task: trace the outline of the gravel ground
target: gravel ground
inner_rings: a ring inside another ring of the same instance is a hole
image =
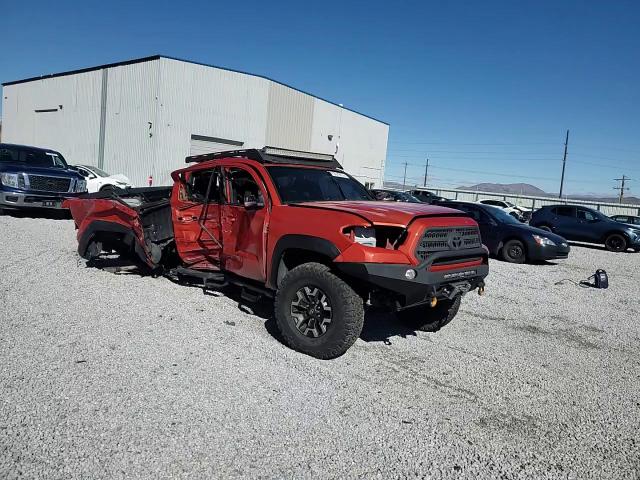
[[[201,289],[177,285],[164,278],[152,278],[88,268],[78,258],[72,221],[6,217],[0,217],[0,477],[59,478],[181,477],[374,478],[640,478],[640,254],[613,254],[596,248],[574,247],[570,258],[555,265],[519,266],[492,261],[486,296],[468,295],[457,318],[438,334],[415,333],[378,314],[368,316],[362,336],[347,354],[334,361],[319,361],[287,349],[276,339],[266,303],[254,313],[231,296],[205,295]],[[600,290],[553,284],[562,278],[583,279],[597,268],[605,268],[610,273],[610,289]]]

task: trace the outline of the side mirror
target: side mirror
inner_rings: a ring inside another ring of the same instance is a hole
[[[264,206],[263,202],[259,202],[257,198],[253,195],[249,194],[245,196],[243,204],[244,208],[248,210],[253,210],[262,208]]]

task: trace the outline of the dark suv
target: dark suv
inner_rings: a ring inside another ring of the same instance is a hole
[[[64,200],[75,196],[79,193],[86,192],[86,181],[77,171],[70,168],[61,154],[52,150],[28,146],[2,143],[0,147],[0,213],[4,210],[26,208],[47,208],[60,209]]]
[[[640,229],[616,221],[593,209],[583,206],[561,205],[545,206],[534,212],[530,221],[530,225],[559,234],[569,240],[600,244],[604,244],[608,250],[618,252],[625,251],[630,248],[640,252]]]

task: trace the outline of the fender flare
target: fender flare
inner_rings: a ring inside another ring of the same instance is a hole
[[[83,258],[88,259],[86,255],[88,247],[97,234],[102,233],[116,233],[123,234],[125,238],[125,244],[133,246],[134,250],[139,257],[145,264],[149,265],[150,261],[144,249],[137,238],[129,228],[123,225],[113,222],[95,220],[82,233],[78,241],[78,254]]]
[[[291,249],[304,250],[323,255],[333,260],[340,254],[340,250],[330,241],[326,239],[307,235],[293,234],[286,234],[279,238],[273,251],[271,259],[271,268],[268,279],[271,287],[276,288],[278,283],[278,272],[280,262],[286,250]]]

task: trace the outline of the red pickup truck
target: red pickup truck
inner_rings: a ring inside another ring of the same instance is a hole
[[[91,194],[66,201],[78,229],[79,255],[90,261],[107,252],[131,254],[154,272],[216,288],[230,284],[241,285],[244,298],[275,297],[275,320],[285,342],[294,349],[319,358],[333,358],[341,355],[358,339],[363,326],[365,305],[386,306],[418,330],[436,331],[455,317],[463,294],[476,289],[482,293],[488,269],[488,252],[481,242],[478,225],[464,213],[451,209],[421,204],[376,202],[362,185],[346,173],[332,156],[266,147],[187,157],[188,167],[172,173],[173,187],[154,187]]]

